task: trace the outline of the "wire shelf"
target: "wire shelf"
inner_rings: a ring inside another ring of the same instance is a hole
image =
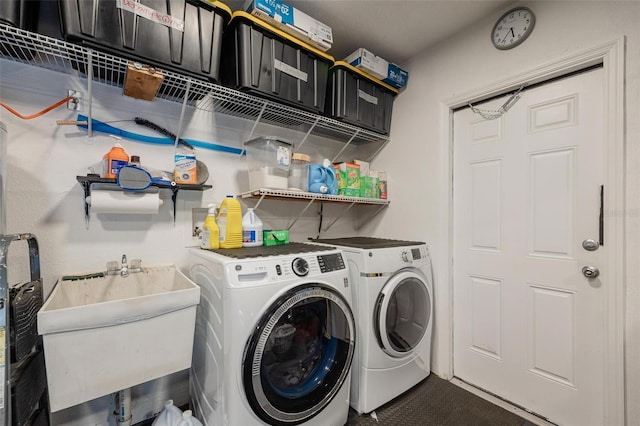
[[[291,199],[296,199],[310,201],[326,202],[347,203],[382,205],[389,205],[391,200],[385,199],[365,198],[349,196],[320,194],[300,191],[282,190],[263,188],[259,189],[250,191],[240,194],[241,198],[273,198],[280,199],[284,198]]]
[[[177,102],[183,102],[189,86],[187,103],[198,109],[289,128],[341,141],[357,144],[376,142],[388,143],[389,137],[330,118],[314,114],[272,101],[267,100],[239,91],[163,69],[164,79],[156,97]],[[6,59],[44,68],[55,71],[87,78],[90,64],[92,68],[93,81],[121,88],[124,83],[128,60],[112,55],[39,34],[34,33],[0,23],[0,57]]]

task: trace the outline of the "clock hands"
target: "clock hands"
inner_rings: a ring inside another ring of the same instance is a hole
[[[511,33],[513,38],[515,38],[515,33],[514,35],[513,27],[510,28],[510,29],[505,35],[501,42],[504,43],[509,34],[510,31]]]

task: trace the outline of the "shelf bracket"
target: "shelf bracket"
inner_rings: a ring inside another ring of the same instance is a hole
[[[382,145],[369,157],[367,161],[370,162],[375,158],[390,141],[390,137],[387,137]]]
[[[254,207],[254,208],[256,211],[264,199],[266,195],[266,193],[263,193],[260,197],[260,198]]]
[[[189,94],[191,87],[191,79],[186,80],[186,87],[179,120],[178,129],[176,133],[174,145],[174,149],[177,148],[180,137],[182,131],[183,123],[184,116],[188,100]],[[174,202],[174,223],[175,221],[175,200]]]
[[[305,207],[299,214],[293,222],[289,225],[287,229],[290,230],[300,218],[308,209],[314,202],[317,199],[314,197],[309,201]]]
[[[93,57],[92,50],[88,48],[87,53],[87,82],[88,104],[88,110],[87,114],[88,118],[88,136],[90,142],[93,136],[92,131],[92,96],[93,74]],[[88,228],[88,222],[87,225]]]
[[[356,130],[352,137],[349,140],[332,160],[331,163],[335,163],[336,161],[342,153],[348,147],[358,134],[359,134],[360,130]]]
[[[309,136],[315,128],[320,119],[320,116],[318,116],[308,131],[300,142],[299,146],[296,149],[297,152],[300,152],[301,147],[302,147],[308,138]]]
[[[87,200],[90,195],[91,191],[90,187],[91,183],[90,181],[85,181],[81,183],[83,187],[84,191],[84,195],[83,200],[84,205],[85,225],[87,230],[89,229],[90,213],[90,208],[89,204]]]
[[[366,221],[366,223],[370,222],[374,218],[386,207],[389,205],[387,204],[382,204]],[[360,228],[360,224],[358,223],[356,227],[356,231],[358,231]]]
[[[255,130],[261,119],[265,111],[268,104],[268,102],[264,102],[260,111],[260,112],[253,125],[249,135],[248,140],[251,140],[255,131]],[[244,154],[245,150],[243,149],[240,155]]]
[[[322,230],[324,232],[328,231],[338,220],[356,204],[356,202],[354,201],[345,209],[344,209],[342,213],[337,216],[329,225]]]
[[[176,222],[176,204],[177,196],[179,189],[178,187],[174,186],[170,187],[172,193],[171,196],[172,203],[173,207],[173,216],[174,226]]]

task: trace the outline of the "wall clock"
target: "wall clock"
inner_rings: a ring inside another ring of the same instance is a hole
[[[523,42],[531,33],[535,25],[535,15],[529,8],[523,7],[518,7],[508,11],[499,18],[494,26],[491,34],[491,38],[494,46],[498,49],[503,50],[514,48]]]

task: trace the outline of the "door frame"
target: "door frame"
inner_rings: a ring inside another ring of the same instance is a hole
[[[440,102],[442,164],[446,164],[440,195],[440,217],[446,222],[441,231],[442,250],[446,255],[446,264],[439,275],[447,284],[448,314],[446,318],[448,323],[440,326],[447,334],[443,340],[448,354],[444,368],[449,380],[454,378],[453,363],[453,118],[454,109],[488,98],[516,90],[524,84],[529,85],[547,80],[598,64],[603,64],[605,151],[605,162],[604,185],[606,189],[604,198],[605,214],[604,232],[608,241],[604,264],[611,282],[604,289],[605,302],[604,307],[604,423],[612,425],[623,425],[625,417],[624,368],[624,298],[625,279],[624,214],[625,209],[624,114],[624,61],[625,37],[616,39],[560,58],[448,99]]]

